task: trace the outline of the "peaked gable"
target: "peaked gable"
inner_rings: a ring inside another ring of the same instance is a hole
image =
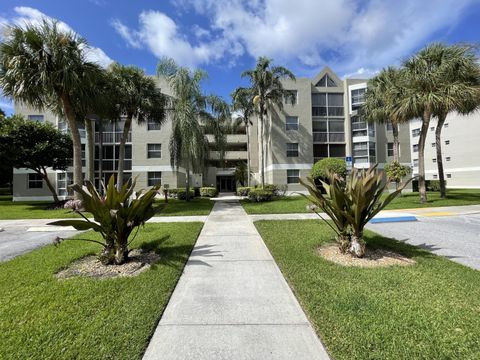
[[[343,87],[342,82],[338,77],[330,68],[326,66],[322,70],[312,81],[312,84],[316,87]]]

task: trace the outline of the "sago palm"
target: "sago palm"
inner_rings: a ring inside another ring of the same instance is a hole
[[[250,82],[250,87],[254,95],[254,104],[256,104],[259,117],[261,158],[260,171],[261,186],[264,187],[265,183],[265,120],[274,108],[283,109],[283,100],[290,95],[289,91],[283,88],[282,79],[288,79],[295,80],[294,74],[283,66],[272,66],[272,60],[265,57],[260,57],[257,61],[255,69],[249,70],[242,73],[242,77],[247,77]]]
[[[86,60],[84,50],[87,45],[85,40],[72,32],[62,31],[56,22],[45,21],[38,25],[34,24],[7,26],[5,39],[0,43],[0,85],[5,95],[39,110],[48,109],[61,116],[66,116],[73,143],[73,182],[81,185],[83,181],[82,171],[81,142],[77,122],[84,119],[77,119],[73,105],[72,94],[75,90],[78,101],[84,104],[92,100],[92,85],[102,72],[99,66]]]
[[[137,123],[144,123],[149,120],[162,124],[165,119],[165,114],[166,98],[157,87],[154,79],[145,75],[144,71],[134,66],[124,66],[117,63],[111,65],[108,69],[115,88],[115,103],[117,106],[117,120],[124,116],[125,122],[119,146],[119,152],[117,174],[117,189],[120,189],[124,180],[123,178],[125,166],[125,145],[131,128],[132,122],[135,119]]]

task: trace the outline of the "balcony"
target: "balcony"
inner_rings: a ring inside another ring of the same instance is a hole
[[[247,158],[247,151],[226,151],[224,155],[224,160],[246,160]],[[210,154],[210,160],[220,160],[220,152],[218,151],[211,151]]]
[[[102,136],[103,140],[103,143],[119,143],[121,138],[122,134],[121,132],[103,132]],[[99,143],[100,141],[100,137],[98,132],[96,132],[95,135],[95,143]],[[127,143],[131,142],[131,132],[129,132],[128,135],[127,139]]]
[[[246,134],[227,134],[226,137],[227,143],[245,143],[247,142],[247,138]],[[207,134],[206,136],[209,143],[214,143],[214,135],[211,134]]]

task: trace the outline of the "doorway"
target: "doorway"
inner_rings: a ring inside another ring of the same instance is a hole
[[[217,181],[216,179],[217,185],[217,189],[221,192],[235,192],[236,190],[236,186],[234,176],[217,176]]]

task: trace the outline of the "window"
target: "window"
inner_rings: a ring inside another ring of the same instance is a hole
[[[387,143],[387,155],[388,157],[392,157],[394,154],[394,144],[392,142],[388,142],[390,143]]]
[[[328,115],[329,116],[342,116],[344,115],[343,98],[343,94],[339,93],[329,93],[327,97]]]
[[[433,131],[435,130],[435,127],[431,126],[433,127],[430,127],[430,130]]]
[[[433,176],[433,179],[437,179],[438,177],[437,173],[436,175],[435,173]]]
[[[161,144],[147,144],[147,158],[161,158]]]
[[[44,120],[44,115],[27,115],[27,119],[32,121],[43,122]]]
[[[30,173],[32,174],[28,174],[28,188],[31,189],[39,188],[43,188],[43,180],[39,173]]]
[[[433,163],[436,163],[437,161],[436,157],[435,159],[434,157],[432,160]]]
[[[287,143],[287,157],[297,157],[299,156],[298,143]]]
[[[449,145],[450,143],[450,141],[449,140],[445,140],[445,145]]]
[[[344,112],[343,93],[328,93],[330,94],[322,93],[312,93],[312,116],[344,116]]]
[[[158,184],[162,185],[161,184],[161,172],[149,172],[147,173],[148,179],[148,186],[154,186]]]
[[[387,122],[386,125],[386,127],[387,131],[391,131],[393,130],[392,125],[392,123],[391,122]]]
[[[451,161],[451,157],[446,157],[446,161]]]
[[[447,128],[449,124],[448,123],[444,123],[444,127]]]
[[[432,147],[436,147],[436,143],[434,142],[432,143],[431,144]]]
[[[294,116],[287,116],[286,119],[286,130],[298,130],[299,126],[299,124],[298,117]]]
[[[325,74],[317,83],[315,86],[318,87],[335,87],[337,86],[334,80],[327,74]]]
[[[452,174],[446,174],[447,178],[452,178]]]
[[[149,119],[147,123],[147,130],[160,130],[161,128],[161,124],[155,121],[156,120]]]
[[[352,107],[355,107],[355,105],[362,104],[365,100],[365,88],[361,88],[363,89],[356,89],[351,91],[351,99]]]
[[[64,172],[62,173],[57,173],[57,187],[58,195],[62,196],[66,196],[73,193],[71,192],[73,191],[69,191],[68,186],[72,184],[73,184],[73,173],[68,173]]]
[[[297,104],[298,99],[297,96],[297,90],[286,90],[286,94],[284,96],[284,103],[287,104]]]
[[[421,129],[419,128],[417,129],[413,129],[412,132],[412,136],[415,137],[419,136],[420,134]]]
[[[416,159],[413,159],[413,165],[414,167],[418,167],[418,161],[420,160]]]
[[[418,144],[415,144],[411,147],[413,148],[413,152],[418,152],[419,151]]]
[[[287,171],[287,184],[299,184],[300,170],[297,170],[292,169],[288,170]]]

